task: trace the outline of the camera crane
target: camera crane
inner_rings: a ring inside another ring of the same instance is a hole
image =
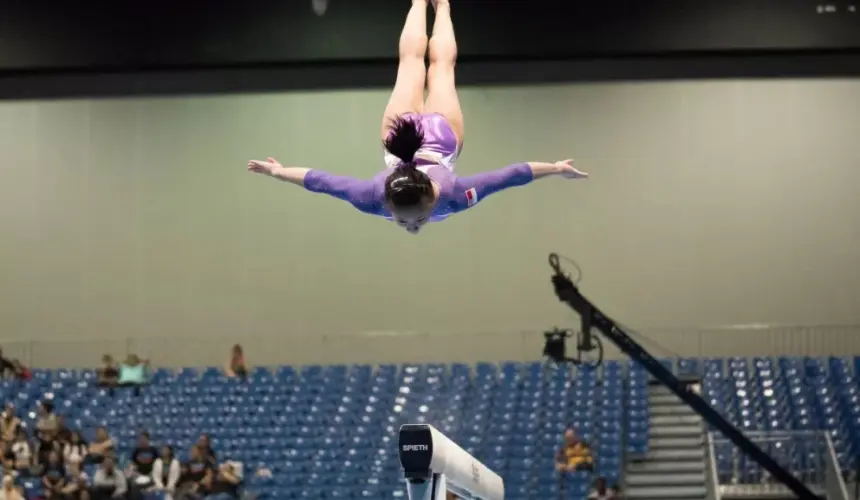
[[[572,308],[581,317],[581,331],[577,346],[594,346],[595,337],[592,336],[592,329],[596,329],[619,348],[623,352],[642,366],[658,381],[669,389],[698,414],[751,458],[792,491],[802,500],[815,500],[819,499],[805,485],[779,464],[693,391],[625,332],[623,328],[603,313],[589,300],[581,294],[577,286],[564,272],[560,265],[558,253],[549,254],[549,263],[553,271],[552,281],[557,297]],[[563,342],[566,336],[564,332],[556,330],[561,336],[553,337],[553,340],[561,339],[561,360],[576,363],[576,360],[565,358]],[[548,348],[550,337],[555,332],[547,332]],[[556,343],[553,353],[558,354],[558,347]],[[602,345],[600,350],[602,359]]]

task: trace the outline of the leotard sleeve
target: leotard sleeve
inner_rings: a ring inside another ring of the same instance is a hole
[[[474,205],[487,196],[512,187],[522,186],[531,182],[534,178],[531,168],[527,163],[518,163],[492,171],[465,177],[458,177],[454,184],[455,193],[454,194],[457,211],[464,210]]]
[[[334,175],[320,170],[312,169],[305,175],[304,186],[308,191],[326,194],[348,202],[362,212],[380,216],[384,215],[383,204],[376,188],[376,183],[372,180],[363,180],[347,176]]]

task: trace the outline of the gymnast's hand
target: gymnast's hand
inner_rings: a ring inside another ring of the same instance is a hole
[[[557,162],[554,164],[561,167],[561,175],[566,178],[571,179],[586,179],[589,177],[588,173],[582,172],[573,167],[573,160],[571,159]]]
[[[273,158],[269,157],[266,161],[256,160],[252,160],[248,162],[248,170],[255,173],[259,173],[267,175],[273,175],[273,172],[277,169],[282,168],[282,166],[278,161]]]

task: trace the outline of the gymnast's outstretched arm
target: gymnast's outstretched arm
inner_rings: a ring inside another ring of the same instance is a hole
[[[534,180],[551,176],[560,176],[571,179],[580,179],[587,178],[588,174],[579,171],[572,166],[572,159],[553,163],[537,162],[530,162],[514,164],[494,171],[486,172],[466,177],[461,177],[457,179],[455,188],[458,193],[463,193],[462,203],[460,209],[468,208],[487,196],[512,187],[523,186]]]
[[[573,179],[583,179],[588,178],[588,174],[580,171],[573,167],[573,160],[565,160],[552,163],[536,162],[528,162],[529,168],[531,169],[534,179],[555,175],[560,175],[566,178]]]
[[[249,161],[248,166],[249,171],[266,175],[273,178],[299,186],[304,187],[304,178],[311,169],[300,167],[284,167],[276,160],[270,157],[266,161],[258,160],[253,160]]]
[[[272,157],[266,161],[252,160],[248,162],[248,170],[254,172],[263,174],[276,179],[302,187],[312,192],[323,193],[348,202],[361,211],[376,215],[381,215],[382,206],[374,200],[374,186],[371,181],[357,179],[352,177],[335,175],[319,170],[300,167],[284,167]]]

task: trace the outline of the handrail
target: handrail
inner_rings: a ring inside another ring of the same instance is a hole
[[[712,432],[708,432],[706,435],[707,443],[707,454],[706,487],[706,500],[721,500],[722,496],[720,490],[719,479],[716,462],[716,456],[714,444],[714,436]]]
[[[835,452],[835,447],[828,433],[823,431],[827,448],[827,455],[826,459],[827,467],[825,480],[825,484],[828,500],[848,500],[848,493],[839,462]]]

